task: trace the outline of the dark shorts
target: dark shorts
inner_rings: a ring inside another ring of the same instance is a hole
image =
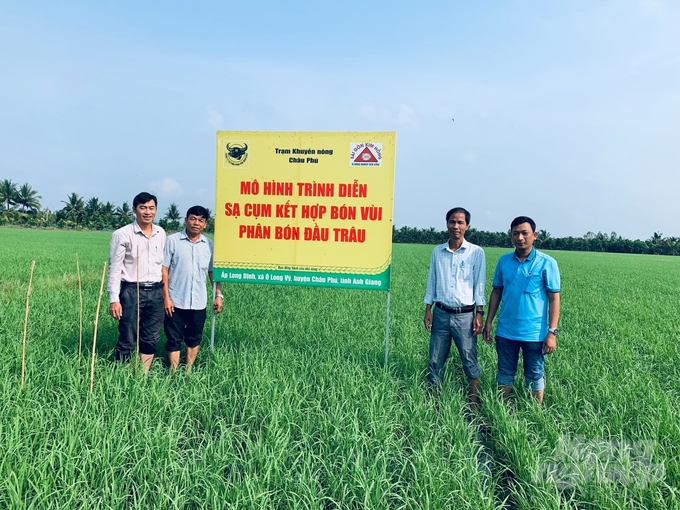
[[[190,348],[197,347],[201,342],[203,330],[206,318],[206,309],[198,310],[188,310],[175,308],[171,317],[166,316],[164,322],[164,329],[167,340],[165,346],[166,352],[172,352],[179,351],[183,342]]]
[[[157,344],[160,338],[160,328],[163,323],[164,314],[162,287],[150,290],[140,289],[139,302],[139,350],[141,354],[155,354]],[[123,284],[120,293],[120,302],[122,309],[122,315],[118,325],[119,337],[116,347],[116,360],[128,361],[136,350],[137,338],[137,290],[134,284]]]

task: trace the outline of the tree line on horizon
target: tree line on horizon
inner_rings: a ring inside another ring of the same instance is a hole
[[[554,237],[547,230],[539,230],[537,239],[534,244],[537,248],[549,250],[584,251],[641,254],[680,255],[680,237],[663,237],[663,233],[655,232],[647,241],[626,239],[615,232],[609,234],[588,232],[582,237]],[[393,242],[398,243],[429,244],[433,245],[445,243],[449,237],[447,230],[439,231],[432,227],[428,229],[421,229],[404,226],[398,229],[393,226]],[[504,232],[489,232],[471,228],[465,233],[465,237],[468,241],[480,246],[513,248],[510,231]]]
[[[103,202],[97,196],[86,199],[74,192],[68,195],[61,209],[53,211],[40,205],[41,196],[28,182],[20,186],[9,179],[2,179],[0,183],[0,225],[9,225],[31,227],[74,229],[109,230],[120,228],[135,219],[130,203],[124,201],[119,207],[109,201]],[[631,240],[620,236],[614,232],[610,234],[589,232],[582,237],[554,237],[545,230],[539,230],[535,246],[542,249],[555,250],[674,255],[680,255],[680,237],[664,237],[662,233],[656,232],[647,240]],[[404,226],[398,229],[393,225],[393,243],[427,244],[434,245],[444,243],[448,238],[448,231]],[[475,244],[488,247],[512,247],[510,232],[489,232],[470,228],[466,234],[466,239]],[[171,203],[157,223],[170,233],[183,229],[182,215],[176,203]],[[211,217],[206,228],[207,233],[214,233],[214,215],[209,210]]]
[[[103,202],[97,196],[86,199],[75,192],[68,195],[62,208],[54,211],[40,205],[41,196],[27,183],[20,186],[8,179],[2,179],[0,183],[0,225],[9,225],[29,227],[72,229],[113,230],[128,224],[134,220],[134,213],[128,201],[118,206],[109,201]],[[159,225],[169,232],[180,231],[183,227],[183,216],[176,203],[171,203],[162,218],[160,212],[157,216]],[[209,209],[210,217],[205,232],[212,233],[214,228],[214,218]]]

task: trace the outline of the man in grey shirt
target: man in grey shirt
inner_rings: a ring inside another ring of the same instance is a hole
[[[116,360],[126,363],[130,361],[137,346],[137,323],[139,319],[139,352],[145,371],[149,371],[160,336],[159,330],[163,322],[162,263],[166,237],[165,231],[153,223],[157,210],[157,198],[150,193],[142,192],[133,199],[133,208],[136,218],[134,222],[117,230],[112,234],[110,246],[109,269],[107,290],[110,298],[109,312],[113,318],[119,321],[119,337],[116,347]],[[139,313],[136,307],[139,302]]]
[[[198,353],[206,317],[207,301],[206,276],[212,281],[213,251],[213,242],[202,234],[209,218],[209,212],[201,206],[193,206],[187,212],[185,219],[185,230],[168,237],[165,247],[162,272],[164,285],[163,289],[165,314],[164,329],[167,339],[165,347],[168,354],[171,370],[174,371],[178,368],[182,343],[186,343],[186,372],[190,372]],[[221,293],[221,286],[218,281],[216,295],[212,309],[219,314],[223,307],[223,297]]]

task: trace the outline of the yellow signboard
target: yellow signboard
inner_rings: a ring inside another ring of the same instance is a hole
[[[392,243],[392,219],[396,134],[392,132],[247,132],[223,131],[217,133],[216,203],[214,277],[219,281],[389,290]]]

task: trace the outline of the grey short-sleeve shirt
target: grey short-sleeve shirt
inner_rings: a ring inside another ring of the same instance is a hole
[[[207,308],[207,274],[213,270],[213,242],[201,234],[197,242],[192,242],[188,237],[185,230],[168,237],[165,245],[163,266],[168,268],[169,293],[175,307],[188,310],[200,310]]]

